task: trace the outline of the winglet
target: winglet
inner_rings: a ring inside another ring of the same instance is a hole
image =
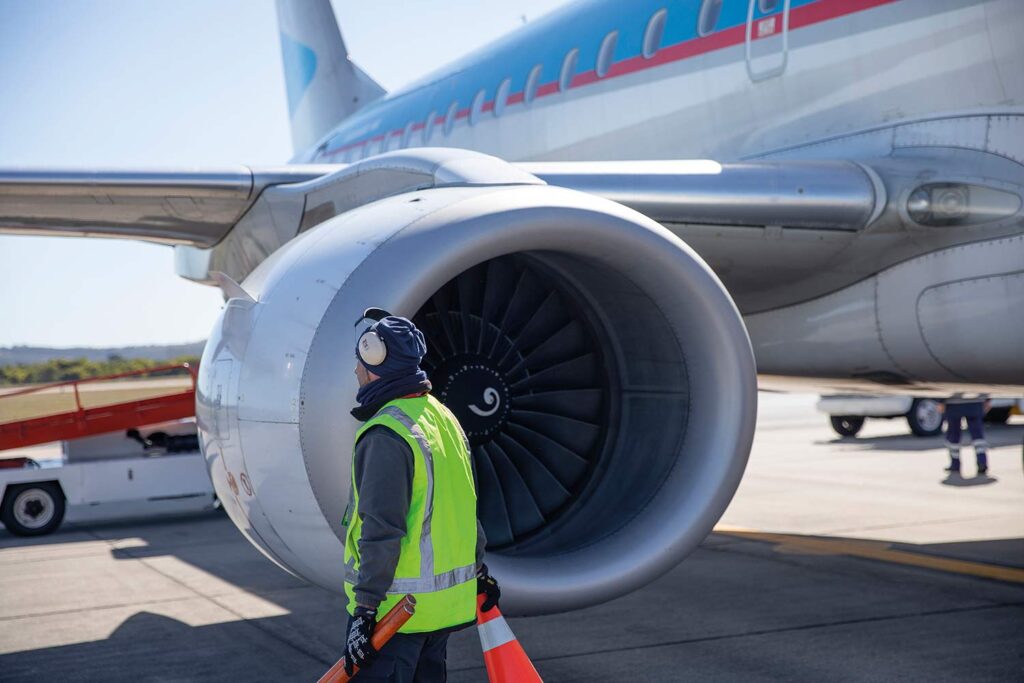
[[[236,282],[226,274],[220,271],[212,271],[210,276],[220,288],[228,299],[238,298],[251,303],[255,303],[255,299]]]

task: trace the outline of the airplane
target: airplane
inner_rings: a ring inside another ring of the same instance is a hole
[[[227,300],[203,354],[196,402],[201,441],[215,489],[234,523],[262,553],[287,571],[334,591],[342,591],[344,527],[353,435],[352,326],[367,305],[412,317],[430,339],[426,365],[436,392],[464,422],[475,460],[491,570],[501,580],[508,614],[539,614],[580,608],[624,595],[673,568],[706,537],[727,506],[742,477],[755,427],[758,386],[930,396],[983,390],[1018,395],[1024,387],[1024,211],[1024,10],[1016,0],[600,0],[570,4],[398,92],[387,93],[349,58],[329,0],[277,0],[295,157],[284,167],[199,170],[11,170],[0,173],[0,230],[11,233],[108,236],[172,244],[178,274],[222,289]]]

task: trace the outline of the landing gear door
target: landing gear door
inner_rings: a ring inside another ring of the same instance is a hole
[[[788,57],[788,39],[790,0],[748,0],[748,9],[745,39],[747,71],[751,80],[757,82],[780,75],[785,71]]]

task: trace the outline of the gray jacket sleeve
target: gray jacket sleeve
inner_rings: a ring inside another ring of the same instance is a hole
[[[359,497],[359,514],[362,524],[359,546],[360,562],[358,578],[354,588],[356,603],[375,609],[385,598],[386,592],[393,580],[400,554],[402,538],[407,534],[406,520],[410,503],[414,468],[412,451],[402,438],[385,427],[373,427],[364,434],[357,443],[354,456],[354,468],[355,482]]]

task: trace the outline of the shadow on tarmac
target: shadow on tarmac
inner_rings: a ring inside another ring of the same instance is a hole
[[[982,486],[996,483],[998,478],[987,475],[979,475],[969,478],[964,478],[960,473],[951,473],[939,483],[947,486],[960,487],[969,487]]]
[[[267,656],[267,649],[288,650],[283,645],[269,646],[260,631],[271,627],[275,629],[286,628],[284,617],[232,622],[194,627],[168,616],[142,611],[128,617],[106,640],[21,652],[0,657],[4,681],[36,681],[58,679],[81,681],[215,681],[244,680],[316,681],[330,665],[315,663],[296,653],[281,652],[278,656]]]
[[[1024,656],[1014,624],[1024,617],[1024,598],[1019,585],[870,559],[854,554],[877,541],[792,535],[778,542],[713,533],[687,561],[640,591],[608,603],[569,614],[509,620],[546,681],[623,680],[665,681],[692,680],[820,680],[830,671],[834,680],[951,680],[971,674],[995,680],[1016,670],[1015,657]],[[224,517],[210,516],[185,520],[81,526],[73,534],[108,542],[114,559],[142,564],[195,594],[165,598],[164,606],[137,599],[126,604],[76,609],[59,618],[71,641],[76,623],[86,627],[106,610],[124,609],[125,618],[103,639],[0,655],[2,681],[286,681],[315,680],[336,660],[344,638],[343,599],[291,577],[260,556]],[[1005,539],[933,546],[898,545],[907,552],[1024,567],[1024,539]],[[475,628],[453,635],[449,656],[450,681],[486,681]],[[113,597],[124,589],[121,571],[89,578]],[[245,602],[254,598],[278,607],[273,616],[261,616]],[[45,617],[29,617],[23,628],[46,629]],[[6,547],[21,545],[2,531],[0,541]],[[810,547],[817,541],[833,545],[834,553]]]
[[[104,541],[110,543],[109,556],[117,560],[140,562],[167,580],[154,577],[177,597],[155,594],[150,602],[136,597],[132,604],[115,606],[133,611],[106,639],[0,655],[0,681],[35,681],[59,678],[77,681],[208,681],[239,680],[282,681],[317,680],[336,660],[344,638],[344,599],[294,578],[265,559],[243,538],[222,512],[150,520],[67,526],[53,536],[19,540],[0,530],[0,547],[29,546]],[[100,579],[122,583],[146,570],[120,572],[116,567]],[[88,608],[68,614],[70,620],[90,619]],[[174,612],[187,614],[180,619],[159,612]],[[137,593],[129,584],[122,587],[125,594]]]

